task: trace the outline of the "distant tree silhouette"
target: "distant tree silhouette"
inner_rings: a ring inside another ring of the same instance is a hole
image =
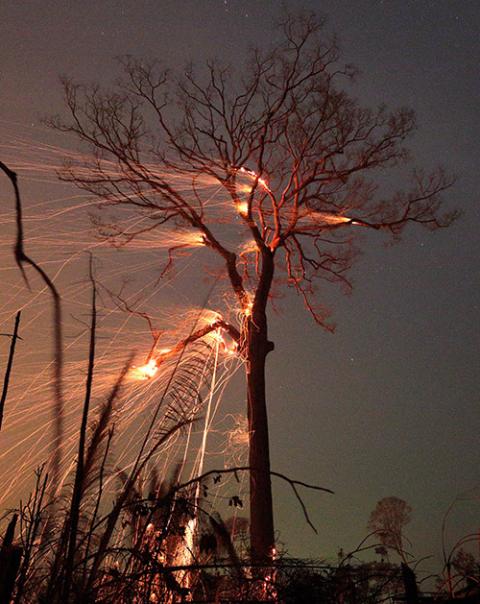
[[[127,228],[120,221],[111,232],[126,243],[152,230],[172,226],[196,233],[196,244],[206,247],[222,263],[232,314],[212,323],[211,330],[223,329],[235,340],[238,353],[245,359],[248,405],[250,488],[250,534],[253,559],[268,563],[275,551],[265,377],[266,358],[274,347],[268,336],[267,310],[273,287],[291,286],[299,295],[316,322],[327,330],[333,330],[325,310],[315,297],[315,282],[320,279],[350,288],[348,273],[355,255],[357,234],[368,227],[398,237],[407,225],[416,224],[432,229],[448,225],[454,216],[441,211],[441,194],[452,182],[440,169],[429,175],[417,171],[404,190],[389,197],[378,194],[373,177],[409,159],[404,143],[415,127],[412,110],[365,109],[346,90],[354,74],[351,67],[340,64],[337,44],[322,32],[323,22],[312,15],[286,16],[280,24],[281,39],[269,50],[253,50],[242,73],[215,60],[198,73],[189,66],[179,78],[157,64],[128,58],[122,60],[124,79],[112,92],[63,80],[68,116],[55,118],[50,123],[61,131],[74,134],[93,148],[93,160],[68,165],[62,176],[98,198],[104,204],[133,210],[138,216],[137,228]],[[211,203],[211,183],[222,191],[223,205]],[[181,247],[182,254],[189,250],[187,244],[170,246],[168,267]],[[233,244],[225,223],[233,224],[242,244]]]
[[[380,500],[370,515],[367,527],[371,531],[376,533],[383,546],[390,548],[397,552],[401,558],[403,562],[407,562],[405,554],[403,529],[410,521],[412,509],[405,501],[397,497],[391,496]]]

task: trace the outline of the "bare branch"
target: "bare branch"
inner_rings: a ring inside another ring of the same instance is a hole
[[[10,378],[13,362],[15,352],[16,342],[19,337],[18,333],[20,320],[21,316],[21,311],[18,311],[15,318],[14,330],[12,335],[11,340],[8,358],[3,383],[2,394],[0,400],[0,431],[2,426],[3,420],[4,409],[9,387]]]
[[[52,474],[52,484],[54,489],[58,488],[62,459],[62,450],[64,414],[63,385],[63,337],[62,333],[63,327],[61,301],[58,291],[46,272],[29,256],[25,253],[22,214],[22,206],[16,173],[9,169],[4,163],[0,161],[0,168],[10,180],[14,189],[15,198],[17,236],[14,251],[17,264],[28,287],[29,286],[23,264],[30,265],[40,276],[50,292],[53,303],[54,358],[54,395],[55,399],[53,411],[54,427]]]
[[[305,505],[298,491],[297,486],[301,486],[305,488],[325,492],[332,494],[335,492],[327,488],[292,479],[283,474],[271,470],[270,474],[287,482],[291,487],[297,500],[301,507],[306,521],[315,533],[317,533],[317,531],[310,519]],[[247,466],[241,466],[237,467],[217,470],[210,470],[190,480],[176,486],[175,489],[177,491],[182,490],[193,484],[201,482],[206,478],[210,476],[218,476],[224,474],[234,474],[237,472],[247,471],[251,472],[254,468]]]

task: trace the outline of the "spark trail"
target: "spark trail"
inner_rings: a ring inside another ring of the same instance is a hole
[[[99,297],[96,368],[93,383],[90,421],[96,417],[129,352],[135,351],[135,365],[128,374],[123,395],[114,411],[116,467],[110,479],[131,467],[159,394],[167,382],[180,350],[177,345],[187,336],[194,316],[200,314],[200,326],[208,326],[223,315],[235,312],[219,293],[211,300],[212,308],[223,310],[199,309],[184,291],[175,288],[170,280],[159,277],[174,254],[177,273],[188,274],[199,269],[199,261],[194,255],[205,247],[203,238],[194,232],[176,228],[155,230],[146,216],[121,211],[112,219],[108,204],[98,212],[98,204],[57,179],[56,172],[63,168],[63,160],[82,161],[85,157],[61,147],[37,142],[30,136],[19,136],[18,128],[2,124],[0,129],[8,131],[0,144],[0,155],[18,174],[24,197],[25,243],[39,265],[46,267],[60,293],[64,307],[65,357],[64,369],[65,401],[62,481],[66,480],[74,465],[86,369],[89,313],[87,278],[87,251],[93,254]],[[26,496],[34,478],[34,470],[48,458],[52,431],[49,341],[48,291],[38,278],[31,276],[31,292],[26,288],[15,265],[12,249],[15,217],[4,205],[0,220],[3,294],[0,300],[0,322],[4,331],[18,310],[22,310],[22,332],[24,336],[6,405],[0,450],[0,500],[4,506],[18,504],[18,499]],[[156,429],[161,430],[182,417],[201,417],[204,399],[210,401],[209,419],[204,425],[192,425],[187,437],[177,437],[157,454],[158,471],[167,473],[178,459],[185,459],[184,470],[190,478],[198,470],[195,451],[205,451],[206,431],[217,434],[216,454],[227,453],[229,425],[219,413],[228,383],[243,361],[236,353],[236,346],[221,329],[215,329],[186,347],[179,369],[194,375],[190,393],[172,391]],[[211,182],[195,183],[207,190],[208,203],[213,211],[223,212],[226,203]],[[160,335],[152,348],[152,324]],[[2,362],[7,358],[2,341]],[[216,376],[213,387],[210,377],[213,371]],[[174,174],[178,186],[182,176]],[[185,178],[185,189],[191,185]]]

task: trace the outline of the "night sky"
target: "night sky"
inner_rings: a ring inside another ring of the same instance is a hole
[[[479,311],[478,237],[480,218],[477,187],[480,150],[478,107],[480,95],[480,3],[476,0],[326,0],[321,2],[293,0],[284,3],[288,9],[303,7],[328,15],[327,31],[337,31],[345,60],[356,64],[360,71],[354,93],[368,105],[410,106],[416,111],[419,128],[409,145],[419,165],[429,168],[441,164],[457,175],[457,182],[448,195],[449,207],[462,209],[462,217],[448,230],[432,233],[417,228],[409,231],[402,243],[387,247],[384,240],[370,235],[353,272],[354,292],[348,297],[326,284],[320,288],[321,301],[332,309],[337,328],[334,336],[316,327],[294,295],[285,297],[279,314],[271,314],[271,335],[277,348],[269,358],[269,402],[272,468],[295,478],[334,489],[335,495],[305,493],[305,500],[319,532],[316,536],[306,524],[287,486],[275,483],[276,528],[291,555],[334,557],[339,547],[350,550],[365,536],[368,515],[380,498],[393,495],[405,499],[413,508],[413,519],[406,532],[415,555],[439,554],[442,515],[457,496],[462,498],[449,519],[449,544],[466,533],[479,530],[480,464],[479,450],[480,416],[478,393]],[[215,54],[240,66],[248,47],[270,42],[272,26],[281,11],[282,2],[221,0],[13,1],[4,0],[0,5],[0,132],[17,128],[24,135],[30,127],[38,140],[43,138],[40,116],[63,110],[58,75],[65,74],[82,81],[112,82],[118,72],[114,56],[127,54],[156,58],[178,69],[190,58],[199,64]],[[11,197],[5,178],[0,185],[3,215]],[[35,199],[35,185],[28,186],[28,199]],[[40,196],[49,195],[43,183]]]

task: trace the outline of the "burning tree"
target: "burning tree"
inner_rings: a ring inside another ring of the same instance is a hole
[[[318,325],[332,331],[325,312],[315,301],[315,280],[320,279],[350,287],[348,271],[352,264],[359,232],[366,228],[385,231],[396,238],[410,222],[433,229],[447,225],[454,216],[441,211],[440,194],[452,183],[440,169],[429,175],[415,173],[408,188],[389,197],[379,194],[373,179],[380,171],[408,161],[404,143],[415,127],[411,110],[364,109],[346,90],[354,74],[352,67],[341,64],[337,44],[323,33],[323,23],[313,15],[286,16],[280,25],[281,39],[272,49],[252,51],[242,73],[217,61],[209,62],[198,72],[190,66],[179,78],[155,62],[149,63],[129,57],[122,59],[123,78],[112,92],[63,80],[68,116],[50,120],[55,129],[74,134],[93,149],[93,157],[83,163],[70,163],[61,175],[100,200],[98,204],[133,211],[133,219],[99,227],[105,235],[126,244],[162,229],[179,234],[169,249],[166,271],[179,253],[203,246],[219,259],[234,312],[222,314],[178,344],[179,348],[211,331],[225,331],[235,353],[245,358],[248,405],[251,543],[253,559],[264,563],[274,555],[274,540],[265,375],[266,358],[274,347],[268,336],[267,311],[273,288],[293,287]],[[151,374],[162,357],[154,353],[148,360]]]

